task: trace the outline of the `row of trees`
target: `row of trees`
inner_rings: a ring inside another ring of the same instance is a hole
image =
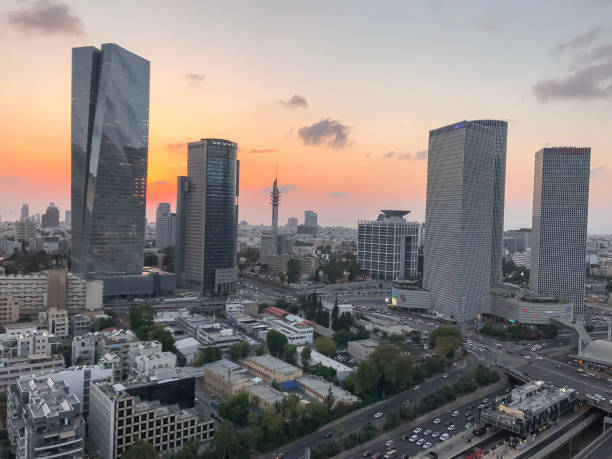
[[[174,347],[174,339],[171,333],[165,329],[162,325],[154,323],[155,312],[152,307],[146,304],[143,304],[130,308],[130,320],[132,329],[140,340],[155,340],[161,342],[163,351],[172,351]]]
[[[330,283],[334,283],[337,281],[342,279],[345,272],[348,272],[348,280],[351,281],[355,279],[362,271],[360,266],[357,262],[356,255],[350,252],[346,252],[342,254],[332,254],[327,262],[320,267],[321,271],[327,276],[327,281]]]

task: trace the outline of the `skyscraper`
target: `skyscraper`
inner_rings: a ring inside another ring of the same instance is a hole
[[[155,234],[155,241],[156,247],[163,248],[170,246],[171,226],[171,208],[169,203],[159,203],[156,211]]]
[[[188,289],[199,290],[203,295],[225,294],[234,290],[237,279],[237,263],[236,256],[238,207],[237,203],[239,166],[237,159],[237,144],[223,139],[204,139],[188,144],[188,176],[178,177],[177,190],[177,228],[176,265],[177,281]]]
[[[72,188],[71,192],[72,230],[72,271],[79,272],[140,273],[143,265],[148,147],[149,101],[149,62],[115,44],[103,44],[100,51],[93,47],[74,48],[72,55],[72,115],[71,126],[72,148]]]
[[[45,213],[42,217],[42,227],[59,227],[59,210],[53,201],[47,208]]]
[[[318,225],[318,214],[313,211],[307,210],[304,214],[304,226],[311,228],[315,228],[316,229]]]
[[[288,232],[294,234],[297,232],[298,226],[298,219],[294,217],[289,217],[287,223],[286,228]]]
[[[530,289],[539,294],[550,295],[574,302],[574,318],[581,321],[584,319],[585,263],[591,150],[587,147],[550,147],[536,152],[535,161],[531,244],[530,275]]]
[[[482,296],[487,293],[493,280],[497,279],[497,262],[501,273],[501,254],[503,215],[503,194],[505,178],[505,161],[507,122],[488,121],[464,121],[434,130],[429,133],[425,243],[424,252],[424,288],[430,290],[433,310],[459,322],[475,318],[480,311]]]
[[[22,221],[23,222],[28,220],[29,218],[29,204],[23,204],[21,210],[21,217],[20,221]]]

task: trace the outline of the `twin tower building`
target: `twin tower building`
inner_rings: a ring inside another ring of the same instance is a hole
[[[101,48],[83,47],[72,49],[71,177],[72,241],[71,270],[89,276],[125,280],[142,273],[145,234],[148,152],[150,63],[115,44],[103,44]],[[188,145],[188,176],[178,178],[175,270],[178,284],[208,295],[221,294],[233,290],[237,279],[236,252],[238,177],[237,144],[222,139],[204,139]]]
[[[475,319],[483,310],[483,298],[502,282],[502,264],[505,181],[508,122],[495,120],[461,121],[429,132],[423,286],[430,294],[431,310],[459,322]],[[534,184],[532,218],[532,241],[530,287],[526,295],[538,294],[552,303],[557,300],[573,304],[573,317],[581,321],[584,314],[584,289],[590,161],[590,148],[555,147],[539,150],[535,156]],[[540,322],[539,317],[531,317],[535,323]]]

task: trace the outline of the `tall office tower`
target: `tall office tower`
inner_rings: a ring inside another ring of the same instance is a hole
[[[23,204],[21,210],[21,216],[20,221],[27,221],[29,218],[29,204]]]
[[[540,294],[553,296],[574,302],[574,319],[584,321],[585,264],[591,151],[589,147],[550,147],[536,152],[535,161],[530,266],[530,289]]]
[[[54,228],[59,226],[59,210],[56,206],[52,201],[47,208],[45,213],[42,217],[42,227],[52,227]]]
[[[169,203],[159,203],[156,213],[155,232],[155,243],[157,248],[164,248],[170,246],[171,218],[171,208]]]
[[[494,271],[491,264],[497,259],[492,251],[498,250],[501,256],[501,230],[498,226],[503,220],[503,191],[503,174],[505,168],[501,167],[501,144],[505,144],[506,122],[484,121],[465,121],[430,131],[429,136],[425,240],[424,255],[424,288],[430,290],[433,310],[453,320],[460,322],[475,318],[480,311],[482,296],[489,291]]]
[[[290,217],[287,222],[287,223],[286,227],[288,232],[293,234],[297,233],[298,223],[298,219],[294,217]]]
[[[65,213],[65,223],[67,227],[70,227],[71,225],[71,212],[70,210],[66,210]]]
[[[169,242],[169,246],[174,247],[175,247],[176,243],[176,213],[171,213],[170,216],[170,229]]]
[[[311,228],[317,228],[318,224],[318,214],[312,211],[308,210],[304,212],[304,226]]]
[[[408,222],[403,217],[411,211],[395,210],[383,210],[376,221],[358,221],[357,260],[362,269],[375,279],[396,280],[402,280],[417,277],[418,267],[419,222]]]
[[[187,288],[200,291],[203,295],[226,294],[231,292],[235,289],[237,278],[237,261],[236,256],[239,177],[239,162],[236,158],[237,154],[237,144],[223,139],[204,139],[188,144],[188,176],[178,177],[177,188],[177,229],[176,264],[177,282]]]
[[[72,223],[72,270],[76,272],[140,273],[143,267],[145,227],[149,113],[149,62],[115,44],[103,44],[100,51],[93,47],[74,48],[72,55],[72,113],[71,126],[72,148],[72,172],[71,209],[74,219]]]

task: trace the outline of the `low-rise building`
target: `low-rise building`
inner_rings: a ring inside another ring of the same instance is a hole
[[[73,337],[80,336],[88,334],[91,330],[92,325],[92,321],[90,317],[80,314],[76,314],[71,316],[69,320],[70,330],[70,335]]]
[[[4,389],[9,385],[14,383],[24,375],[32,375],[42,370],[63,369],[65,366],[63,356],[59,355],[48,356],[45,354],[30,354],[28,357],[0,358],[0,390]]]
[[[118,355],[109,352],[102,355],[98,358],[98,363],[102,365],[106,368],[111,368],[111,383],[117,383],[122,380],[122,363],[120,358]]]
[[[338,404],[344,404],[351,405],[360,402],[359,398],[350,393],[338,386],[329,382],[322,378],[311,376],[304,376],[297,379],[297,382],[305,393],[320,402],[324,402],[330,397],[333,399],[332,406],[336,406]]]
[[[195,339],[191,337],[186,338],[175,341],[175,347],[178,353],[184,358],[187,365],[191,365],[196,357],[199,353],[201,348],[201,344]]]
[[[319,365],[327,367],[336,370],[336,375],[339,381],[343,381],[351,373],[356,370],[355,369],[324,355],[313,349],[312,348],[309,362],[309,366],[311,367]],[[297,349],[297,363],[303,367],[303,361],[302,363],[301,353],[305,346],[299,346]]]
[[[244,388],[253,384],[252,378],[239,369],[241,368],[233,363],[229,365],[222,363],[218,365],[216,361],[215,364],[208,366],[204,369],[204,376],[203,380],[204,386],[207,390],[223,399],[228,399],[238,393],[242,392]]]
[[[6,334],[0,335],[0,357],[26,357],[31,354],[41,354],[50,356],[57,346],[57,342],[51,334],[50,336],[47,330],[35,330],[17,335],[10,335]]]
[[[211,346],[220,348],[223,350],[228,350],[231,345],[235,343],[240,343],[244,341],[244,337],[240,334],[234,333],[233,328],[226,328],[217,323],[213,324],[203,325],[198,328],[196,339],[204,346]]]
[[[313,343],[313,338],[314,330],[312,326],[302,321],[291,321],[286,319],[284,320],[274,320],[270,322],[271,327],[277,330],[286,336],[289,344],[295,345]]]
[[[175,368],[177,359],[176,355],[171,352],[160,352],[152,354],[139,355],[134,358],[134,362],[132,368],[132,377],[147,377],[153,375],[155,371],[164,368]]]
[[[121,364],[120,370],[121,380],[127,378],[129,374],[130,362],[130,350],[139,342],[137,337],[131,330],[125,330],[113,329],[108,331],[104,331],[98,335],[99,344],[98,345],[98,351],[100,356],[109,353],[113,353],[119,357]]]
[[[366,340],[348,341],[348,354],[358,362],[365,360],[372,354],[378,345],[378,342],[370,339],[364,339]]]
[[[392,288],[391,306],[406,310],[420,312],[428,312],[431,308],[431,294],[429,290],[423,289],[418,281],[410,280],[398,280],[393,282]]]
[[[215,431],[214,422],[199,416],[193,408],[180,408],[178,404],[165,405],[157,401],[149,401],[130,394],[125,386],[118,384],[111,385],[105,381],[92,384],[90,393],[89,436],[90,440],[102,459],[117,459],[136,441],[143,440],[153,445],[162,454],[177,452],[185,443],[192,441],[202,442],[212,439]]]
[[[96,358],[98,354],[98,344],[99,342],[98,333],[90,333],[92,332],[82,335],[75,335],[72,340],[71,365],[92,365],[96,363]]]
[[[338,304],[338,316],[340,316],[345,313],[353,314],[353,305],[351,304]],[[330,313],[330,317],[334,307],[334,302],[324,301],[322,301],[322,307]]]
[[[281,403],[285,397],[284,394],[265,384],[260,383],[255,385],[254,383],[245,387],[242,391],[248,394],[250,401],[261,409],[270,409]]]
[[[8,436],[12,451],[18,459],[83,458],[84,454],[85,421],[82,416],[82,405],[76,395],[69,393],[67,384],[63,381],[57,381],[44,376],[22,379],[11,385],[7,395],[7,406]]]
[[[251,357],[241,362],[242,365],[250,370],[254,374],[269,382],[273,382],[275,381],[279,383],[294,380],[303,374],[301,369],[285,362],[268,354],[268,355],[257,356]]]

